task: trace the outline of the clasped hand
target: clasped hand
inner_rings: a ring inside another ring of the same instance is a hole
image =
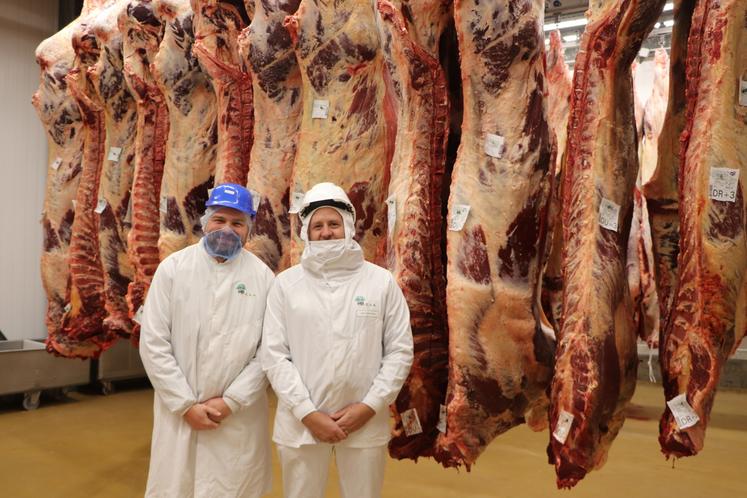
[[[198,403],[192,406],[183,416],[185,420],[193,430],[207,430],[216,429],[222,421],[232,413],[230,408],[226,404],[222,397],[214,397],[202,403]]]
[[[302,423],[311,431],[313,436],[318,440],[322,442],[333,444],[337,443],[346,439],[348,435],[360,429],[369,420],[374,416],[375,411],[363,403],[353,403],[331,414],[328,414],[318,411],[313,412],[303,418]]]

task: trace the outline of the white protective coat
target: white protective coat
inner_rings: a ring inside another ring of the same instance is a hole
[[[389,441],[388,405],[394,401],[409,372],[413,357],[413,344],[407,304],[401,291],[389,271],[365,261],[360,247],[352,238],[354,219],[348,212],[338,210],[343,217],[345,233],[343,249],[333,258],[312,250],[307,242],[299,265],[294,266],[278,275],[269,295],[265,317],[261,355],[262,364],[279,400],[272,439],[278,444],[294,448],[318,442],[300,420],[315,410],[330,414],[352,403],[363,402],[375,411],[375,415],[359,430],[351,434],[336,446],[366,448],[384,445]],[[308,234],[308,222],[313,213],[304,220],[302,234]]]
[[[141,358],[155,390],[153,439],[146,497],[257,497],[269,492],[272,476],[268,432],[267,381],[256,355],[260,340],[266,298],[274,277],[272,272],[257,257],[245,250],[233,259],[221,264],[207,254],[201,241],[169,256],[158,266],[144,308],[140,346]],[[182,416],[191,406],[221,395],[233,412],[216,430],[193,431]]]

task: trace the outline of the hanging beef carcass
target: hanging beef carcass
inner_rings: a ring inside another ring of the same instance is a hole
[[[169,122],[159,206],[160,216],[160,236],[158,240],[159,255],[162,260],[170,254],[198,241],[202,234],[200,219],[209,190],[213,185],[217,144],[217,108],[215,96],[207,75],[202,69],[192,51],[194,39],[193,26],[193,13],[188,0],[156,0],[155,13],[163,26],[164,33],[157,52],[151,63],[152,75],[166,101]]]
[[[203,68],[210,76],[216,97],[218,126],[217,133],[217,154],[215,170],[215,184],[228,183],[246,184],[248,168],[253,139],[252,84],[250,75],[241,70],[241,59],[239,55],[238,40],[239,33],[250,22],[245,8],[240,0],[190,0],[194,12],[193,25],[195,41],[193,47],[193,52]]]
[[[169,123],[165,99],[155,81],[149,66],[156,56],[162,35],[162,26],[155,14],[153,2],[149,0],[131,0],[119,15],[118,24],[123,37],[124,77],[136,102],[137,118],[135,148],[135,168],[131,196],[131,228],[128,238],[128,255],[135,271],[134,278],[128,288],[127,299],[130,316],[136,320],[140,309],[144,303],[148,288],[160,260],[158,246],[160,221],[159,216],[159,201]],[[139,324],[133,327],[133,342],[139,340]]]
[[[642,188],[650,179],[656,166],[658,154],[658,141],[662,128],[667,104],[669,61],[666,49],[660,48],[655,51],[653,88],[644,108],[642,123],[643,128],[639,151],[640,168],[638,181],[635,190],[635,210],[639,212],[635,243],[636,249],[634,253],[629,252],[628,259],[637,258],[639,273],[640,302],[637,309],[639,317],[638,331],[640,337],[653,347],[658,344],[659,326],[659,308],[654,273],[654,261],[651,230],[647,202],[642,193]],[[633,237],[633,228],[631,228],[631,240]]]
[[[288,267],[290,262],[290,222],[288,214],[292,171],[301,119],[302,106],[301,93],[301,76],[290,35],[283,25],[285,18],[297,10],[300,0],[283,1],[277,0],[256,0],[252,22],[242,33],[239,39],[239,50],[247,71],[251,74],[253,89],[254,119],[254,135],[247,182],[248,187],[259,196],[258,209],[247,246],[250,251],[262,259],[272,270],[278,272]]]
[[[396,1],[379,0],[378,5],[390,43],[389,66],[394,69],[393,80],[399,84],[395,92],[398,112],[396,137],[387,202],[388,231],[387,236],[387,265],[402,289],[409,306],[414,344],[414,360],[409,376],[393,406],[395,425],[388,452],[395,458],[416,458],[433,454],[440,416],[446,393],[448,366],[448,338],[446,326],[445,277],[441,254],[444,227],[441,202],[445,165],[448,128],[448,99],[445,76],[439,63],[438,44],[452,13],[452,0],[426,0]],[[419,421],[414,427],[410,420]]]
[[[67,305],[69,276],[68,254],[74,214],[74,203],[80,179],[83,145],[82,122],[78,106],[74,99],[69,95],[65,78],[73,66],[75,55],[72,45],[72,35],[82,18],[98,7],[100,2],[89,0],[84,3],[81,16],[51,37],[43,41],[36,50],[36,60],[40,70],[40,86],[31,99],[46,132],[48,147],[48,163],[44,205],[41,222],[44,230],[41,263],[41,275],[47,298],[46,324],[49,338],[48,347],[61,340],[62,319]],[[94,344],[84,344],[82,356],[91,356],[98,347]]]
[[[676,0],[674,4],[674,25],[672,29],[670,56],[669,101],[658,143],[658,154],[656,167],[649,181],[643,185],[643,192],[646,199],[651,229],[654,260],[654,275],[656,283],[660,318],[660,334],[663,329],[671,309],[677,278],[677,260],[679,252],[679,203],[678,174],[680,162],[680,146],[679,139],[685,123],[685,87],[686,83],[685,64],[687,49],[687,39],[696,0]]]
[[[459,40],[464,106],[461,141],[451,183],[447,243],[447,294],[449,337],[449,380],[446,433],[439,437],[436,459],[446,466],[471,465],[496,435],[526,421],[534,430],[546,427],[547,389],[552,373],[552,344],[541,329],[538,291],[552,173],[550,137],[546,116],[542,0],[505,0],[487,3],[476,0],[455,1],[455,22]]]
[[[95,211],[98,201],[98,193],[106,139],[103,106],[94,88],[89,71],[98,61],[100,50],[92,29],[92,22],[99,9],[88,14],[73,32],[72,43],[76,55],[74,67],[66,77],[69,92],[78,105],[82,121],[83,149],[80,181],[76,197],[75,213],[69,249],[70,281],[68,292],[70,306],[64,315],[60,337],[49,339],[48,346],[60,355],[71,357],[97,357],[116,340],[116,333],[104,329],[103,321],[106,316],[104,292],[104,277],[99,250],[98,221]]]
[[[739,0],[698,0],[694,11],[688,41],[686,68],[686,103],[685,127],[681,136],[680,165],[680,250],[678,262],[679,276],[672,309],[662,334],[660,356],[667,408],[661,420],[659,441],[664,455],[678,457],[696,455],[703,447],[706,427],[723,365],[739,344],[747,329],[747,218],[745,178],[747,174],[747,92],[747,3]]]
[[[106,330],[127,338],[131,333],[133,324],[129,318],[126,297],[127,288],[135,273],[127,256],[127,237],[130,227],[128,215],[135,157],[134,148],[137,117],[135,102],[124,81],[123,70],[122,38],[117,25],[118,16],[125,7],[126,1],[117,1],[105,9],[92,21],[91,28],[100,49],[98,61],[88,72],[103,112],[106,139],[104,145],[104,158],[100,177],[98,199],[95,209],[98,231],[99,249],[104,279],[104,293],[106,312],[104,326]]]
[[[384,80],[384,60],[373,2],[354,0],[340,0],[333,3],[320,0],[302,0],[297,13],[287,18],[285,24],[291,35],[302,76],[302,99],[303,111],[293,175],[292,197],[297,198],[317,182],[331,181],[345,189],[356,210],[356,238],[368,260],[381,262],[382,244],[386,235],[386,215],[385,204],[389,174],[388,169],[394,147],[394,105]],[[303,244],[298,237],[300,223],[297,216],[292,216],[291,263],[298,262]]]
[[[624,409],[634,392],[637,365],[636,336],[632,321],[632,309],[625,273],[626,251],[633,206],[633,191],[638,171],[631,65],[642,43],[663,8],[663,0],[613,0],[592,5],[575,64],[564,168],[562,219],[564,235],[563,264],[564,283],[562,327],[559,336],[551,395],[549,460],[556,468],[558,487],[572,487],[590,471],[603,465],[610,446],[624,422]]]
[[[542,300],[543,312],[556,331],[560,328],[562,309],[562,229],[560,221],[560,207],[562,176],[561,165],[566,146],[567,125],[571,90],[571,78],[570,71],[565,61],[565,55],[559,30],[550,32],[550,46],[547,55],[547,87],[548,123],[556,138],[556,146],[554,170],[554,185],[549,212],[547,260],[542,279]]]

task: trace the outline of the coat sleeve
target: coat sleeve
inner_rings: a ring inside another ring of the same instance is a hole
[[[317,410],[311,399],[310,394],[295,366],[292,362],[286,328],[284,308],[285,296],[281,286],[276,282],[269,294],[264,319],[262,343],[260,350],[260,354],[262,366],[279,400],[291,407],[292,412],[297,419],[301,420],[307,415]]]
[[[154,388],[171,412],[181,415],[197,402],[196,396],[189,385],[183,372],[174,357],[171,339],[171,302],[174,265],[172,260],[166,260],[157,269],[147,295],[142,316],[139,350],[142,361],[148,376]]]
[[[405,298],[393,278],[389,278],[388,286],[385,296],[385,307],[383,329],[383,355],[381,367],[368,392],[362,401],[376,412],[386,409],[395,400],[409,373],[413,360],[413,339],[410,324],[409,310]]]
[[[223,393],[224,400],[234,414],[238,411],[251,405],[259,399],[265,392],[268,384],[266,376],[262,368],[259,356],[260,341],[255,355],[242,370]],[[270,270],[266,268],[265,277],[265,284],[267,289],[271,289],[274,276]]]

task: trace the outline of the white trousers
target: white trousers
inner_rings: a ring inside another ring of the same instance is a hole
[[[343,498],[380,498],[383,482],[385,463],[385,446],[369,448],[351,448],[322,443],[313,445],[305,445],[298,448],[277,445],[278,454],[281,463],[284,498],[323,498],[326,487],[330,462],[333,451],[338,470],[340,491]]]

